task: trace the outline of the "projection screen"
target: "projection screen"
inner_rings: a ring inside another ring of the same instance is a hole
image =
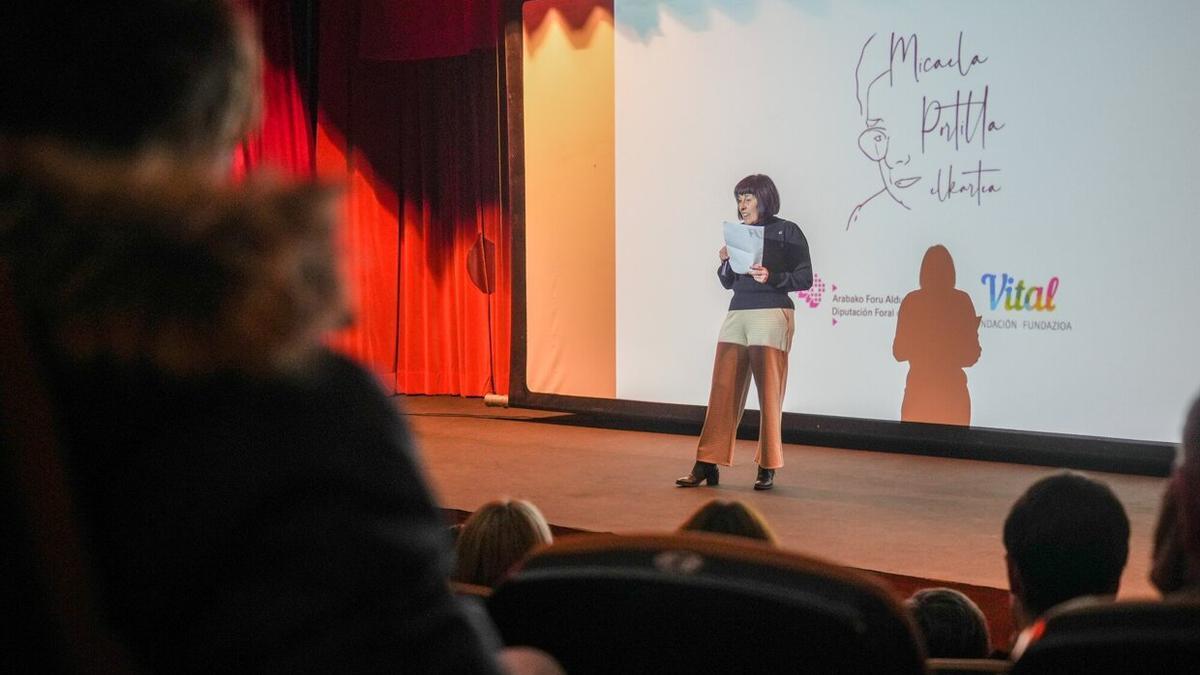
[[[965,377],[971,428],[1130,440],[1153,445],[1179,442],[1181,415],[1200,385],[1200,322],[1193,299],[1200,293],[1191,165],[1200,148],[1188,114],[1200,108],[1199,45],[1200,5],[1182,0],[1142,3],[1127,1],[966,3],[790,0],[557,2],[533,0],[522,7],[525,317],[524,387],[533,394],[694,406],[706,404],[715,342],[731,295],[716,280],[722,221],[736,219],[733,185],[746,174],[767,173],[780,189],[780,216],[798,224],[809,242],[815,275],[814,288],[793,294],[795,326],[784,411],[808,416],[898,422],[914,370],[933,360]],[[968,310],[935,300],[951,291],[969,299]]]

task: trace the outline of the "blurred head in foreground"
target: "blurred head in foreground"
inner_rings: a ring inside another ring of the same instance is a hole
[[[117,3],[63,3],[16,0],[6,4],[0,24],[0,50],[7,65],[0,80],[5,95],[0,100],[0,127],[5,142],[25,140],[55,141],[101,156],[126,158],[151,155],[224,165],[231,150],[256,121],[261,104],[260,84],[261,57],[250,19],[225,0],[135,0]]]
[[[692,531],[733,535],[763,541],[773,545],[778,543],[775,535],[762,515],[750,506],[738,501],[727,501],[714,499],[701,507],[680,526],[681,532]]]
[[[495,500],[482,506],[468,518],[458,537],[456,547],[457,557],[452,580],[483,586],[493,586],[505,577],[508,571],[535,547],[552,542],[552,535],[548,524],[538,508],[527,500]]]
[[[925,641],[927,656],[931,658],[986,658],[990,651],[989,633],[985,618],[979,607],[966,595],[956,590],[947,588],[920,589],[905,602],[916,622]]]
[[[1185,421],[1178,463],[1168,483],[1155,529],[1151,579],[1156,588],[1165,595],[1174,594],[1200,594],[1200,397],[1192,403]]]
[[[1128,557],[1130,525],[1124,508],[1108,485],[1077,473],[1064,472],[1036,481],[1014,504],[1004,524],[1003,535],[1015,624],[1023,627],[1055,605],[1078,597],[1095,595],[1114,596],[1118,591],[1121,575]]]

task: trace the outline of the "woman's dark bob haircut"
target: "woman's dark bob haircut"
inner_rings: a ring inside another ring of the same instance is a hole
[[[760,219],[771,217],[778,213],[780,206],[780,199],[778,191],[774,183],[766,174],[754,174],[746,177],[737,183],[734,190],[735,201],[740,195],[747,194],[755,196],[758,204]],[[740,209],[737,209],[737,216],[740,221],[741,216]]]

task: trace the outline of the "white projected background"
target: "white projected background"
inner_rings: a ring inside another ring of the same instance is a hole
[[[785,411],[897,421],[909,366],[893,358],[898,300],[918,288],[922,258],[930,246],[943,244],[953,257],[957,288],[969,294],[979,321],[980,359],[967,369],[973,426],[1171,442],[1179,440],[1181,415],[1200,384],[1197,253],[1200,249],[1194,164],[1200,153],[1193,115],[1200,110],[1200,43],[1192,33],[1200,23],[1200,2],[1103,2],[907,3],[851,1],[668,2],[616,0],[617,396],[624,399],[703,405],[707,400],[716,336],[730,297],[715,277],[722,221],[736,217],[732,186],[747,173],[767,173],[783,197],[780,216],[798,223],[809,240],[819,291],[798,298]],[[1006,304],[1004,276],[1013,280]]]

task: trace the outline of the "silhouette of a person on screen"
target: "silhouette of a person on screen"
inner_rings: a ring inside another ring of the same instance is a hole
[[[905,78],[894,74],[886,51],[880,52],[883,43],[875,44],[877,36],[873,34],[864,42],[855,71],[855,89],[859,112],[865,127],[858,137],[858,147],[863,156],[875,164],[881,180],[880,188],[855,205],[847,220],[846,229],[859,220],[865,208],[874,203],[886,203],[911,211],[911,203],[915,197],[909,189],[921,181],[921,172],[912,162],[911,139],[904,138],[889,129],[912,128],[916,125],[909,120],[899,118],[906,113],[913,114],[910,106],[906,107],[888,99],[897,98],[891,90]]]
[[[964,368],[974,365],[982,354],[978,334],[980,319],[968,294],[955,288],[956,274],[951,253],[943,245],[935,245],[925,252],[920,271],[920,289],[911,292],[903,299],[898,314],[892,353],[897,361],[910,363],[901,411],[901,420],[941,424],[970,425],[971,403]]]

